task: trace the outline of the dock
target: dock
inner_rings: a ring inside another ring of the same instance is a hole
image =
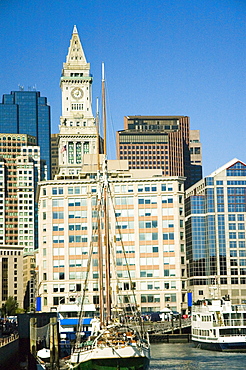
[[[160,342],[168,343],[170,342],[175,343],[179,343],[190,342],[191,336],[191,319],[183,319],[181,320],[172,321],[156,322],[148,322],[144,323],[144,327],[149,334],[150,343],[162,343]]]

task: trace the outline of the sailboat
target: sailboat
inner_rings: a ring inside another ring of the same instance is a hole
[[[104,155],[99,155],[99,147],[100,143],[99,132],[99,126],[97,122],[98,132],[98,172],[97,176],[98,184],[97,200],[98,216],[97,226],[98,254],[99,296],[99,317],[95,317],[92,321],[92,331],[89,338],[84,339],[83,334],[83,312],[81,311],[77,334],[76,342],[69,361],[69,368],[75,370],[146,370],[149,368],[150,356],[150,348],[148,334],[145,333],[141,316],[137,308],[137,303],[134,305],[132,313],[126,312],[125,309],[112,301],[112,294],[110,281],[111,277],[111,269],[113,265],[111,248],[110,243],[108,209],[108,199],[110,196],[110,191],[107,173],[106,140],[106,119],[104,65],[102,71],[102,91],[103,113],[104,139]],[[83,307],[87,288],[88,274],[87,274],[84,285],[84,293],[81,302],[81,307]],[[88,262],[87,270],[89,272],[90,256]],[[128,320],[131,314],[131,321]],[[103,156],[103,161],[99,159]]]

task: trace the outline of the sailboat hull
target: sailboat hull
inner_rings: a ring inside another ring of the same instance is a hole
[[[149,366],[149,356],[150,358],[149,350],[139,352],[137,348],[132,348],[127,347],[123,348],[117,349],[112,348],[96,349],[82,353],[78,353],[77,363],[73,363],[71,369],[76,370],[148,370]],[[72,354],[73,360],[76,358],[76,354]]]
[[[76,365],[71,369],[76,370],[148,370],[149,366],[149,359],[147,358],[135,358],[125,359],[120,358],[116,359],[96,359],[90,360]]]

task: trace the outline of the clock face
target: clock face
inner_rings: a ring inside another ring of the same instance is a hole
[[[71,94],[73,98],[78,99],[82,98],[83,94],[83,92],[81,88],[74,88],[71,92]]]

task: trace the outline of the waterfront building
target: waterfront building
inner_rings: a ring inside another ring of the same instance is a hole
[[[229,162],[192,186],[186,192],[185,209],[186,217],[186,250],[188,281],[188,288],[193,294],[193,300],[209,298],[216,284],[221,296],[230,295],[233,304],[240,304],[246,302],[246,244],[245,240],[246,218],[246,164],[236,158]]]
[[[0,245],[0,308],[7,301],[8,297],[12,296],[17,302],[19,307],[22,308],[23,306],[23,252],[23,247],[17,246],[12,246]]]
[[[130,168],[151,168],[149,169],[161,168],[164,176],[182,176],[186,177],[185,187],[187,188],[202,177],[201,151],[200,154],[199,163],[195,161],[191,162],[190,152],[191,144],[190,135],[195,135],[190,133],[190,119],[186,116],[128,116],[124,118],[124,130],[118,131],[116,136],[117,156],[118,159],[128,159]],[[199,136],[199,131],[196,129],[196,136]]]
[[[50,138],[51,131],[50,108],[47,102],[47,98],[40,96],[40,92],[36,91],[27,91],[22,90],[18,91],[13,91],[9,94],[4,94],[0,106],[0,133],[5,134],[25,134],[36,137],[36,145],[40,146],[41,158],[46,161],[47,169],[47,178],[51,179],[51,161]]]
[[[111,227],[110,235],[113,235],[110,240],[115,258],[117,276],[112,278],[112,284],[116,284],[118,279],[123,303],[132,303],[130,294],[131,286],[128,274],[127,265],[129,266],[132,282],[137,300],[142,312],[159,310],[169,306],[173,310],[186,310],[186,272],[184,218],[184,177],[163,177],[160,170],[128,170],[127,161],[108,161],[109,183],[111,194],[110,203],[114,206],[110,208],[109,219]],[[98,304],[99,300],[98,291],[98,258],[95,231],[97,223],[97,172],[96,159],[88,155],[87,160],[77,177],[65,176],[58,176],[52,181],[44,181],[39,184],[39,229],[40,237],[39,252],[37,257],[39,294],[42,298],[42,311],[48,311],[58,306],[60,301],[69,302],[71,296],[73,300],[75,294],[79,296],[83,290],[90,250],[90,246],[94,244],[93,261],[93,273],[89,276],[88,295],[88,303]],[[124,257],[124,251],[127,257],[127,263]]]
[[[42,301],[42,310],[47,311],[57,308],[60,302],[68,302],[82,295],[90,250],[90,246],[94,245],[93,260],[93,270],[89,278],[88,303],[98,304],[98,253],[95,232],[97,225],[97,132],[91,106],[91,84],[92,80],[76,27],[74,28],[66,62],[64,66],[61,80],[62,96],[62,114],[60,126],[58,159],[59,172],[52,181],[43,181],[39,183],[38,197],[39,207],[39,250],[37,255],[38,277],[38,293]],[[119,294],[124,304],[132,303],[131,285],[127,269],[128,265],[138,304],[143,312],[156,311],[166,307],[185,312],[187,308],[186,297],[186,272],[184,218],[184,177],[177,174],[163,176],[162,169],[153,168],[141,169],[132,169],[125,160],[108,161],[108,180],[111,191],[111,206],[109,216],[111,228],[111,242],[117,268],[117,276],[112,277],[112,285],[119,281]],[[127,255],[127,262],[123,256]],[[102,162],[103,153],[100,157]]]

